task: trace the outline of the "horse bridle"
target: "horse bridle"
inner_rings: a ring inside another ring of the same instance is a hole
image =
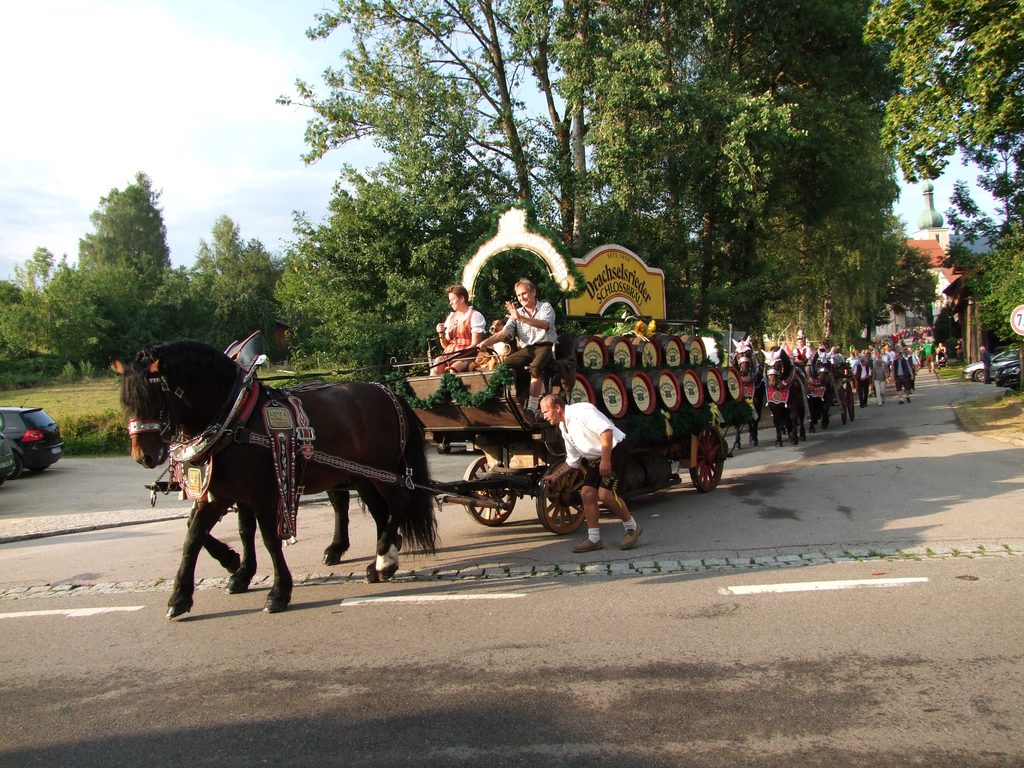
[[[147,385],[151,387],[158,385],[161,391],[162,406],[158,420],[129,419],[127,427],[129,436],[151,433],[159,433],[164,442],[170,444],[171,436],[177,431],[172,422],[171,410],[169,404],[169,395],[173,395],[186,405],[191,406],[182,388],[178,387],[172,392],[166,377],[161,375],[147,375]]]

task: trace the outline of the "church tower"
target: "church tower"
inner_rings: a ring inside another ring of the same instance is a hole
[[[943,216],[936,210],[934,202],[934,186],[930,181],[926,181],[922,186],[925,203],[925,209],[918,220],[918,231],[914,238],[916,240],[936,240],[944,252],[949,249],[949,229],[945,227]]]

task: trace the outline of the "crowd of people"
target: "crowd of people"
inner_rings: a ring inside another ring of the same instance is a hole
[[[804,331],[798,331],[795,341],[782,346],[796,365],[806,371],[820,359],[824,359],[836,370],[841,370],[846,364],[850,367],[860,407],[866,409],[872,396],[880,407],[884,403],[886,394],[889,389],[895,392],[898,404],[909,403],[918,372],[924,368],[932,373],[945,364],[948,357],[948,351],[945,344],[928,336],[919,337],[901,336],[896,341],[884,340],[863,348],[850,347],[848,355],[844,355],[838,345],[830,345],[824,340],[815,348],[808,344]]]

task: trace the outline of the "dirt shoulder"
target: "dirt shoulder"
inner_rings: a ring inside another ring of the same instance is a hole
[[[956,402],[954,406],[960,424],[969,431],[1020,447],[1024,445],[1024,395],[1018,392],[1006,394],[1006,390],[998,390],[999,394]]]

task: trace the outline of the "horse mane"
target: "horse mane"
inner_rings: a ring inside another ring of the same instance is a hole
[[[126,412],[138,415],[155,415],[162,408],[162,399],[155,388],[150,386],[148,369],[154,361],[159,361],[158,371],[167,381],[170,387],[194,392],[199,387],[229,392],[235,383],[238,372],[237,366],[220,350],[203,342],[187,340],[158,343],[143,349],[137,355],[132,365],[126,367],[121,390],[121,402]]]

